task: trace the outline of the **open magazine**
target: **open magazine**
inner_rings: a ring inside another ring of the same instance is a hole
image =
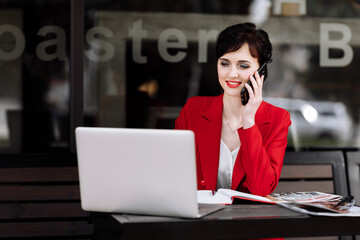
[[[237,191],[229,189],[219,189],[215,192],[208,190],[198,190],[197,192],[198,202],[201,203],[224,204],[229,205],[238,199],[273,204],[281,202],[283,203],[300,202],[309,202],[330,201],[341,200],[343,196],[331,194],[319,192],[300,192],[280,193],[275,193],[268,195],[264,197],[247,193]]]
[[[360,217],[360,207],[354,205],[350,207],[347,209],[342,209],[340,210],[336,208],[334,210],[333,206],[328,207],[330,206],[328,204],[319,202],[321,203],[308,203],[304,204],[304,203],[300,204],[296,203],[278,203],[279,205],[292,210],[303,213],[311,215],[320,216],[337,216],[356,217]]]
[[[222,204],[229,205],[238,202],[248,201],[273,204],[278,204],[284,207],[300,212],[315,215],[330,216],[334,215],[339,216],[360,216],[360,207],[353,206],[355,201],[352,196],[344,198],[344,196],[314,191],[308,192],[275,193],[265,196],[260,196],[228,189],[219,189],[215,192],[207,190],[199,190],[197,193],[198,201],[199,203],[218,204]]]

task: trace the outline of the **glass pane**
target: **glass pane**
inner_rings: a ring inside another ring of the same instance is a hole
[[[356,77],[360,71],[356,64],[359,53],[359,25],[360,4],[355,1],[247,1],[222,1],[218,0],[202,1],[176,1],[176,3],[164,1],[109,1],[104,2],[86,1],[85,52],[85,108],[88,126],[164,128],[173,128],[175,119],[188,98],[197,95],[218,95],[222,91],[217,79],[214,49],[217,34],[228,25],[241,22],[252,21],[269,33],[273,46],[273,62],[268,66],[269,76],[264,86],[264,100],[286,109],[290,112],[293,123],[289,132],[289,146],[300,148],[328,146],[333,147],[359,147],[359,115],[360,95]]]
[[[68,52],[69,26],[69,14],[70,8],[69,1],[59,1],[55,0],[49,1],[6,1],[0,0],[0,86],[0,143],[0,152],[12,152],[16,153],[35,152],[48,152],[62,150],[68,151],[70,130],[69,125],[69,56]]]

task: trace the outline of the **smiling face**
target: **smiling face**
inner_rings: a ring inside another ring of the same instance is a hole
[[[247,42],[241,48],[236,51],[227,53],[222,56],[218,59],[217,67],[218,77],[220,84],[224,90],[224,95],[232,96],[236,96],[240,97],[240,93],[245,84],[255,72],[259,67],[258,59],[253,57],[251,54]]]

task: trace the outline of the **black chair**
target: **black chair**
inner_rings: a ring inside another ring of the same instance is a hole
[[[346,174],[345,163],[344,157],[342,151],[311,151],[307,152],[286,152],[285,154],[283,168],[278,186],[274,192],[305,191],[318,191],[338,194],[340,195],[347,196],[348,194]]]
[[[354,196],[356,204],[359,205],[360,203],[360,152],[356,151],[354,152],[346,152],[347,164],[347,169],[349,185],[350,194]],[[355,236],[355,240],[360,240],[360,236]]]
[[[360,202],[360,152],[348,152],[346,153],[347,161],[347,168],[348,174],[349,186],[350,194],[354,196],[357,204],[359,204]]]
[[[274,192],[280,193],[281,192],[317,191],[338,194],[346,197],[348,194],[347,182],[344,156],[342,151],[335,150],[331,151],[306,151],[294,152],[286,151],[282,171],[278,185]],[[343,236],[339,237],[333,236],[335,237],[318,238],[322,240],[338,239],[345,240],[351,240],[353,236]],[[318,239],[316,238],[303,238],[306,239]]]

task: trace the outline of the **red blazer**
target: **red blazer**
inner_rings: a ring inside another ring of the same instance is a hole
[[[240,139],[241,145],[233,170],[232,185],[232,189],[263,196],[269,194],[276,188],[282,168],[284,154],[287,144],[287,140],[288,128],[291,123],[289,113],[283,109],[274,106],[263,101],[258,110],[255,117],[255,125],[248,129],[239,128],[238,132]],[[212,190],[216,190],[219,159],[221,134],[223,102],[223,94],[216,97],[191,97],[181,111],[175,123],[175,128],[192,130],[195,134],[197,175],[198,187],[199,190],[207,189]]]

